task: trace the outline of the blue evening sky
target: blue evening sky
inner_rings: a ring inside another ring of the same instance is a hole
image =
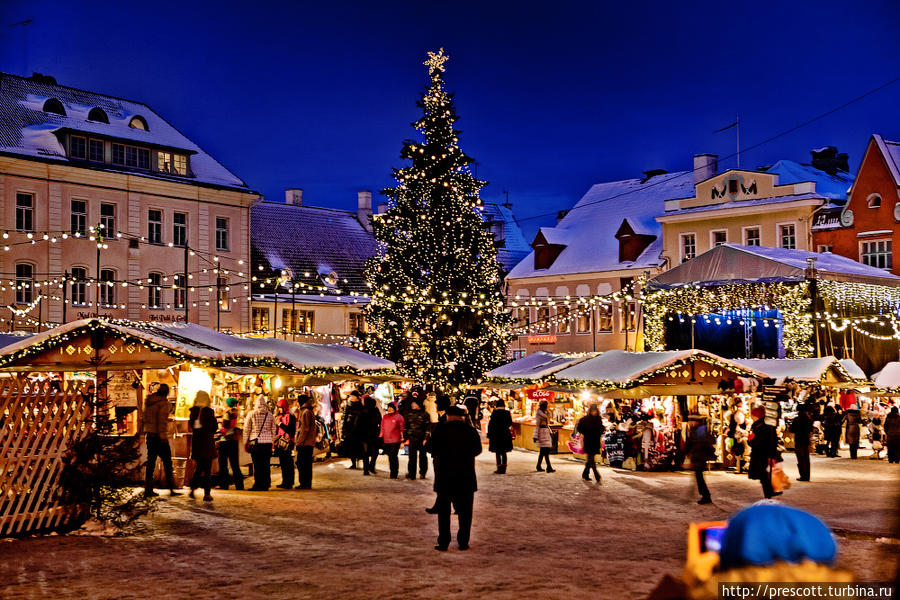
[[[687,170],[695,153],[733,154],[734,131],[712,134],[740,114],[742,145],[749,146],[834,107],[900,75],[900,7],[895,0],[772,2],[611,2],[401,1],[255,2],[227,0],[168,3],[0,0],[0,70],[20,74],[36,71],[53,75],[60,83],[145,102],[267,198],[281,201],[285,187],[303,187],[305,204],[354,208],[356,190],[391,186],[390,167],[400,166],[399,149],[419,111],[414,104],[427,79],[423,63],[426,51],[443,46],[451,58],[446,79],[456,95],[462,148],[479,162],[478,177],[491,181],[482,197],[498,201],[506,189],[530,240],[536,227],[554,220],[529,218],[569,207],[595,182],[635,177],[647,169]],[[742,157],[743,167],[769,164],[783,157],[806,163],[810,148],[831,144],[848,153],[854,170],[871,132],[900,139],[900,82],[853,105]],[[33,17],[25,38],[23,28],[9,25]]]

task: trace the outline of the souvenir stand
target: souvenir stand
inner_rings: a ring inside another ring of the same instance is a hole
[[[351,380],[378,382],[393,378],[394,363],[339,345],[324,345],[263,338],[244,338],[226,334],[194,324],[176,323],[166,324],[104,319],[84,319],[43,332],[0,349],[0,370],[12,373],[20,385],[52,377],[63,387],[78,383],[85,396],[107,407],[116,422],[118,435],[141,435],[143,397],[162,383],[169,385],[174,419],[170,422],[173,456],[179,475],[185,475],[184,466],[190,454],[190,437],[187,419],[195,395],[200,390],[208,392],[218,413],[224,411],[226,398],[235,397],[241,402],[240,421],[259,392],[274,400],[287,390]]]
[[[709,416],[712,427],[718,427],[720,398],[732,394],[723,383],[742,377],[759,381],[763,375],[754,369],[700,350],[648,352],[632,352],[613,350],[557,372],[549,389],[573,392],[586,397],[595,395],[607,428],[604,438],[605,460],[612,466],[650,470],[674,467],[680,465],[687,415]]]
[[[569,452],[568,443],[576,421],[584,413],[579,394],[545,389],[553,373],[580,363],[599,353],[559,353],[537,352],[490,371],[486,375],[487,381],[479,385],[493,390],[497,396],[505,401],[513,419],[515,434],[513,443],[515,447],[531,450],[539,450],[533,440],[534,435],[535,413],[541,400],[547,400],[552,420],[552,428],[556,435],[556,448],[558,452]],[[481,422],[486,429],[488,419],[484,418]]]

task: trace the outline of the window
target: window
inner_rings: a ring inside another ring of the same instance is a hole
[[[526,308],[520,308],[516,310],[516,326],[522,328],[527,328],[530,324],[530,309]]]
[[[99,162],[105,162],[104,151],[104,144],[102,140],[90,139],[88,148],[89,152],[89,156],[88,157],[90,161]]]
[[[112,163],[116,165],[125,165],[126,158],[125,157],[125,146],[121,144],[112,143]]]
[[[541,307],[537,309],[537,319],[536,323],[537,327],[536,331],[540,333],[549,333],[550,328],[549,327],[550,311],[550,307]]]
[[[717,231],[711,231],[711,247],[715,247],[727,243],[727,230],[721,230]]]
[[[787,249],[796,249],[796,236],[794,224],[784,224],[779,226],[779,231],[780,247]]]
[[[833,245],[818,245],[817,250],[817,252],[822,253],[829,252],[829,253],[833,252]]]
[[[268,308],[262,308],[254,307],[252,310],[252,329],[256,332],[264,332],[269,330],[270,312]]]
[[[149,274],[148,281],[148,307],[152,309],[158,309],[163,307],[162,298],[162,291],[161,287],[162,283],[162,273],[154,272]]]
[[[86,138],[81,136],[70,136],[70,158],[87,159],[87,147]]]
[[[111,269],[101,269],[100,273],[99,292],[99,306],[113,308],[116,306],[116,296],[115,271]]]
[[[877,194],[873,194],[869,196],[867,203],[869,208],[879,208],[881,205],[881,196]]]
[[[569,334],[571,331],[571,326],[569,318],[569,307],[561,306],[556,309],[557,324],[556,327],[558,334]]]
[[[598,332],[611,332],[613,328],[613,308],[611,304],[600,304],[598,308]]]
[[[33,301],[34,295],[34,266],[28,263],[16,263],[16,304],[29,304]]]
[[[229,251],[229,219],[221,217],[216,217],[215,222],[216,229],[215,230],[215,238],[216,250],[221,251]]]
[[[622,331],[635,331],[636,324],[637,308],[636,302],[623,302],[622,311]]]
[[[314,311],[293,310],[287,308],[282,310],[281,328],[283,332],[296,333],[313,333]]]
[[[103,109],[96,107],[91,109],[88,115],[88,120],[93,121],[109,124],[109,120],[107,115]]]
[[[748,246],[760,246],[760,228],[758,227],[745,228],[745,239],[744,243]]]
[[[173,306],[177,309],[181,309],[185,308],[186,299],[185,278],[183,274],[175,275],[173,279],[174,299]]]
[[[861,243],[861,262],[870,266],[883,269],[892,269],[892,240],[876,240]]]
[[[728,181],[728,190],[729,194],[737,194],[738,192],[738,182],[736,179],[732,179]]]
[[[349,318],[349,330],[351,335],[355,335],[362,332],[366,332],[366,325],[365,318],[363,313],[350,313]]]
[[[146,120],[142,116],[136,115],[129,120],[129,127],[136,129],[145,130],[149,130]]]
[[[44,112],[58,114],[66,117],[66,112],[62,104],[59,100],[54,98],[50,98],[44,103],[43,110]]]
[[[152,244],[162,244],[162,211],[157,209],[149,209],[148,214],[148,241]]]
[[[230,311],[229,292],[230,288],[226,277],[217,277],[217,286],[218,306],[221,311]]]
[[[172,168],[172,157],[171,153],[159,151],[157,154],[157,170],[164,172],[170,172]]]
[[[80,200],[71,200],[71,214],[70,218],[71,222],[71,234],[83,234],[86,232],[87,210],[87,205],[86,201]]]
[[[112,238],[116,237],[116,205],[111,203],[101,203],[100,210],[100,222],[103,237],[108,238]]]
[[[682,262],[692,259],[696,254],[696,238],[695,234],[692,233],[688,234],[681,234],[681,258]]]
[[[126,146],[125,148],[126,166],[133,167],[137,167],[137,153],[138,149],[133,146]]]
[[[83,267],[73,267],[70,276],[71,282],[70,286],[71,304],[77,306],[83,306],[87,304],[87,269]]]
[[[173,173],[180,175],[187,175],[187,158],[185,155],[175,154],[173,164]]]
[[[583,309],[578,315],[576,319],[576,329],[577,333],[587,333],[591,331],[591,314],[589,310]]]
[[[175,212],[173,215],[173,245],[179,247],[183,247],[187,245],[187,213],[179,212]]]
[[[17,193],[16,198],[16,230],[19,231],[29,232],[33,231],[33,212],[34,198],[33,194],[25,193]]]

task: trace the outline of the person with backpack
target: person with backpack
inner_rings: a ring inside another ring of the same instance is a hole
[[[705,481],[704,475],[707,468],[707,461],[715,459],[715,449],[706,418],[699,415],[691,415],[689,418],[690,428],[686,445],[685,452],[690,459],[691,468],[694,472],[697,488],[701,498],[696,502],[700,504],[708,504],[712,503],[710,491]]]

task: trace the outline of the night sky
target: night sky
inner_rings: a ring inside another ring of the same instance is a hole
[[[553,223],[553,217],[531,218],[571,206],[595,182],[636,177],[647,169],[687,170],[695,153],[733,154],[734,131],[712,134],[740,114],[742,146],[749,146],[841,104],[900,75],[900,8],[895,0],[788,2],[592,2],[410,1],[306,2],[190,1],[175,3],[0,0],[0,70],[20,74],[36,71],[52,75],[62,84],[145,102],[267,198],[281,201],[285,187],[303,187],[305,204],[355,208],[355,190],[391,186],[390,169],[400,165],[401,140],[414,134],[409,125],[419,114],[414,102],[428,80],[423,62],[427,50],[443,46],[451,57],[446,78],[456,96],[462,149],[478,161],[477,176],[490,181],[482,197],[498,201],[506,189],[529,239],[538,225]],[[900,139],[900,81],[839,112],[742,156],[742,167],[770,164],[782,157],[808,163],[810,148],[831,144],[850,154],[851,168],[856,169],[870,133]],[[10,24],[32,17],[25,41],[24,29]]]

